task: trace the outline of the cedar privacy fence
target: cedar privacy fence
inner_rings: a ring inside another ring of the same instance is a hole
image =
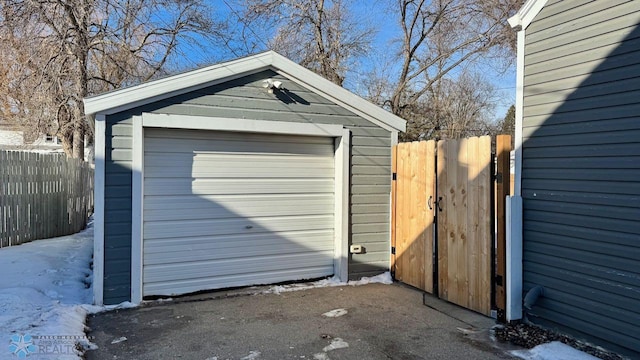
[[[72,159],[63,154],[47,154],[12,151],[0,151],[0,247],[16,245],[38,239],[68,235],[78,232],[84,228],[89,217],[93,210],[93,191],[94,171],[90,164],[79,159]]]
[[[499,320],[504,321],[504,311],[506,302],[505,259],[506,244],[505,199],[510,191],[510,160],[511,136],[499,135],[496,139],[496,153],[492,154],[490,136],[454,140],[426,141],[399,144],[393,147],[392,158],[393,171],[391,228],[392,240],[392,272],[396,279],[448,301],[490,316],[495,309]]]

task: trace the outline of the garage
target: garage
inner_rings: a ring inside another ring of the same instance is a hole
[[[151,298],[184,295],[227,288],[307,280],[333,276],[344,282],[389,271],[391,250],[391,149],[406,126],[405,121],[272,51],[268,51],[84,99],[85,112],[95,119],[95,184],[93,292],[95,304],[139,303]]]
[[[334,139],[330,137],[293,136],[167,129],[147,129],[144,135],[143,295],[170,295],[209,289],[272,283],[333,275],[334,222]]]

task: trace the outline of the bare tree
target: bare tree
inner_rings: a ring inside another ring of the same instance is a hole
[[[430,92],[413,105],[414,113],[408,120],[407,132],[402,137],[407,140],[438,139],[453,139],[471,136],[493,134],[496,126],[493,122],[492,113],[497,101],[495,89],[488,81],[479,75],[464,71],[456,78],[443,78],[435,86],[434,91]]]
[[[71,0],[5,0],[0,10],[0,41],[3,49],[11,49],[14,56],[3,56],[13,63],[10,67],[12,81],[6,90],[4,116],[32,126],[35,118],[38,131],[54,131],[62,141],[67,154],[81,159],[84,155],[84,138],[91,129],[86,122],[82,99],[89,95],[150,79],[161,71],[179,43],[193,34],[216,36],[218,28],[212,20],[209,6],[198,0]]]
[[[423,127],[421,120],[425,101],[441,101],[447,94],[442,92],[448,82],[456,78],[455,73],[464,65],[468,65],[481,58],[498,57],[512,51],[514,42],[512,31],[508,28],[506,20],[522,4],[522,0],[395,0],[394,8],[398,13],[401,36],[400,40],[401,48],[397,60],[400,65],[397,77],[388,80],[395,85],[384,105],[393,113],[410,121],[409,126]],[[409,129],[405,138],[410,140],[425,133],[418,129]]]
[[[368,52],[374,31],[353,20],[348,8],[343,0],[245,0],[246,12],[246,18],[250,25],[256,28],[261,28],[262,32],[268,33],[270,28],[276,29],[269,41],[269,47],[275,50],[337,84],[342,85],[354,58]]]

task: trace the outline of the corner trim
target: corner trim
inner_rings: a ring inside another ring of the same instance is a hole
[[[522,319],[523,315],[522,308],[523,271],[522,256],[523,249],[522,236],[522,198],[519,196],[512,196],[506,198],[506,217],[507,221],[506,232],[506,280],[506,308],[505,314],[507,322]]]
[[[95,118],[95,161],[94,184],[94,237],[93,260],[93,303],[96,305],[103,305],[104,301],[103,295],[104,295],[104,238],[105,179],[106,127],[106,116],[103,114],[97,114]]]
[[[522,161],[523,129],[524,92],[524,76],[525,54],[525,30],[520,30],[517,34],[517,54],[516,77],[516,93],[515,116],[515,160],[514,169],[515,173],[514,180],[514,195],[521,196],[522,172]]]
[[[143,120],[142,116],[133,116],[132,153],[132,219],[131,272],[131,302],[135,304],[141,303],[143,298],[143,223],[144,167],[144,139]]]
[[[350,182],[349,178],[350,170],[350,129],[343,129],[342,134],[335,139],[335,151],[334,155],[335,161],[335,218],[334,222],[335,226],[334,235],[335,240],[334,263],[334,276],[336,276],[343,282],[348,282],[349,242],[349,200]]]

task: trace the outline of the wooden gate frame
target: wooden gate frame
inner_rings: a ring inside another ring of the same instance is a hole
[[[496,162],[491,161],[491,177],[490,186],[493,200],[490,205],[492,217],[491,222],[492,243],[496,243],[496,247],[492,249],[491,264],[491,308],[497,310],[498,321],[505,321],[506,291],[506,260],[505,256],[506,246],[506,227],[505,206],[506,198],[510,193],[510,165],[511,135],[497,135],[496,140]],[[406,159],[399,159],[398,147],[394,146],[392,150],[392,167],[393,177],[391,199],[392,203],[391,214],[391,244],[392,248],[391,263],[392,276],[396,278],[396,271],[398,264],[396,260],[398,216],[407,215],[398,213],[398,187],[397,183],[398,163]],[[438,276],[439,268],[437,256],[438,252],[438,243],[436,239],[433,244],[436,255],[432,262],[433,276],[424,276],[425,280],[432,279],[432,284],[425,284],[421,286],[414,281],[409,284],[436,295],[440,295]],[[434,215],[435,236],[437,240],[437,210]],[[436,164],[437,168],[434,175],[434,185],[438,170],[443,164]],[[431,141],[430,147],[436,148],[435,143]],[[434,199],[438,195],[433,188]],[[422,272],[429,271],[423,267]],[[416,141],[412,146],[418,146]],[[497,231],[496,238],[492,237]],[[435,151],[432,156],[436,157]]]

